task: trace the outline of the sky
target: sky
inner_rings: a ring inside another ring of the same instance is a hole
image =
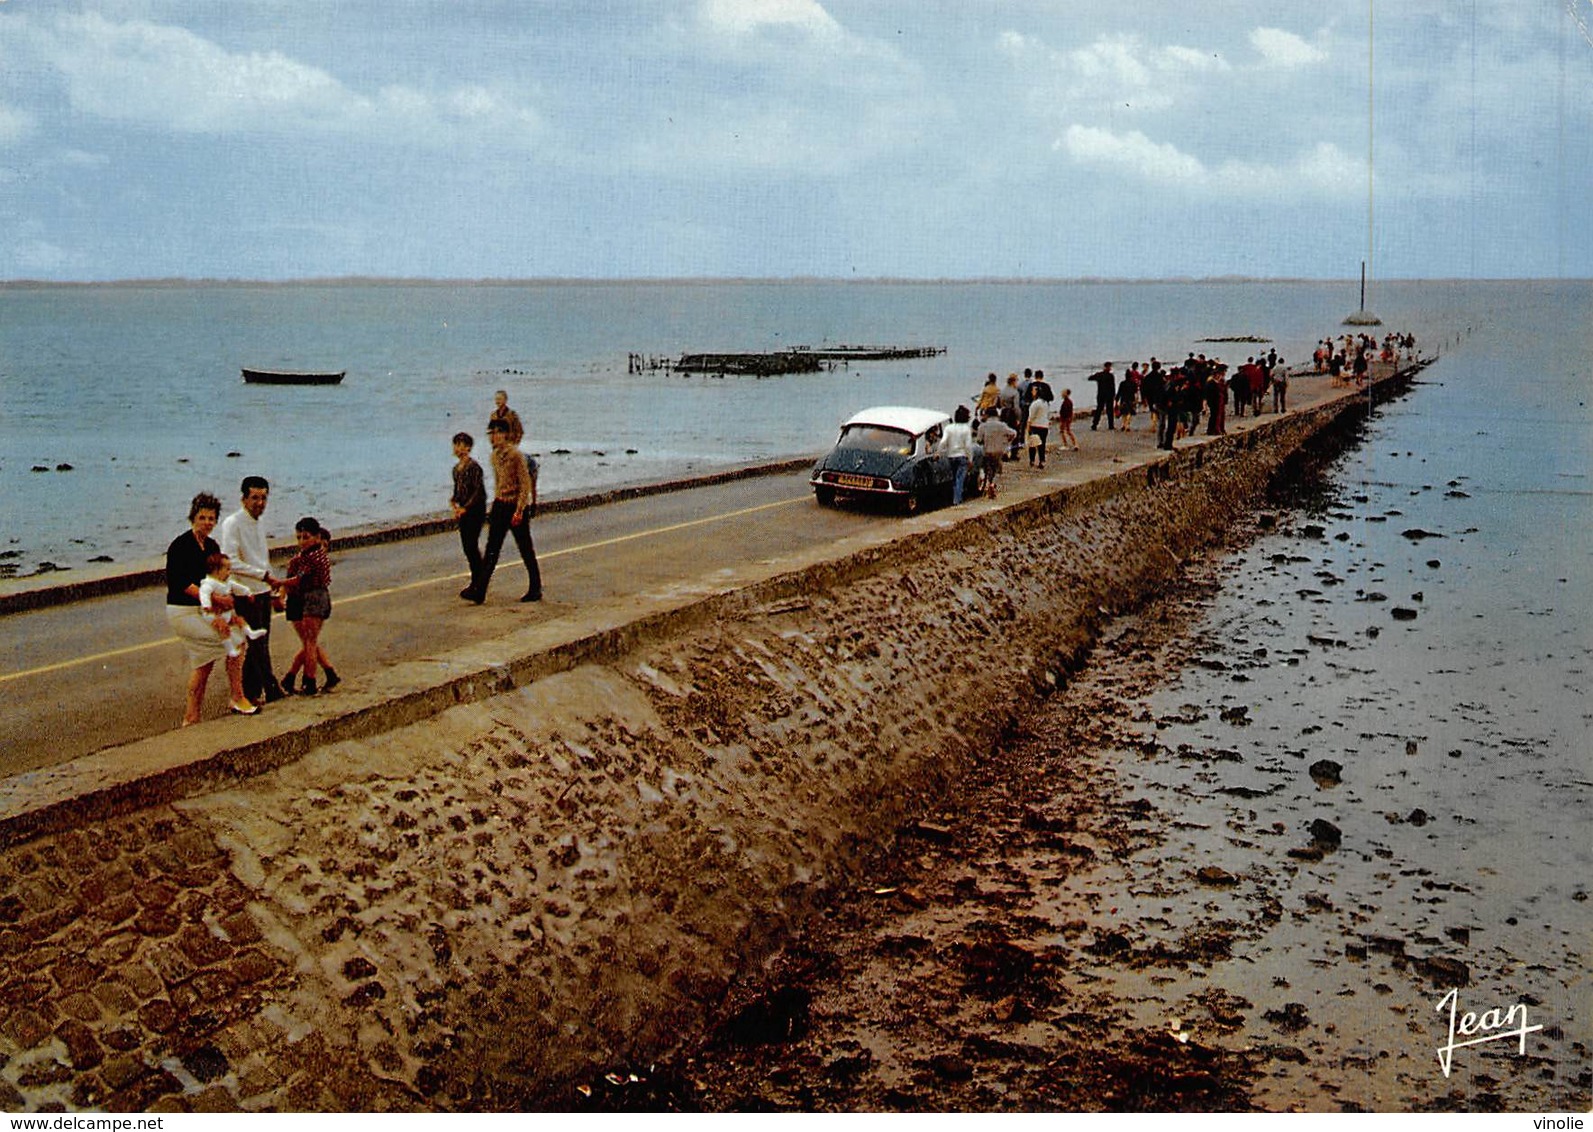
[[[1593,0],[1318,0],[1312,3],[1166,0],[232,0],[0,0],[0,280],[415,278],[893,277],[898,278],[1258,277],[1355,278],[1366,259],[1373,278],[1593,277]]]

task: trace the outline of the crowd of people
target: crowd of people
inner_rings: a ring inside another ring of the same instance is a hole
[[[211,672],[220,660],[227,674],[230,712],[248,716],[289,695],[313,696],[333,689],[341,682],[321,639],[325,624],[332,614],[331,534],[311,515],[295,522],[296,551],[280,576],[272,570],[262,517],[269,503],[270,483],[264,476],[250,475],[241,480],[239,508],[222,519],[222,503],[213,493],[201,492],[191,499],[187,528],[170,543],[166,554],[167,625],[183,645],[190,668],[182,726],[199,722]],[[474,440],[467,432],[455,434],[452,504],[472,581],[459,596],[476,604],[483,604],[504,540],[512,533],[528,573],[529,586],[521,602],[541,601],[541,579],[527,522],[536,514],[537,462],[519,450],[524,428],[500,389],[486,429],[492,446],[493,494],[488,497],[484,472],[471,456]],[[270,653],[271,620],[279,611],[294,628],[301,644],[283,677],[277,678]],[[479,545],[483,527],[487,533],[485,550]]]
[[[1407,332],[1389,332],[1379,342],[1375,337],[1364,332],[1358,335],[1346,333],[1337,340],[1329,336],[1320,341],[1313,353],[1314,372],[1318,374],[1328,373],[1334,386],[1349,384],[1365,385],[1374,355],[1382,363],[1396,363],[1403,358],[1407,359],[1415,357],[1416,342],[1415,334]]]
[[[1195,434],[1204,415],[1208,435],[1224,435],[1229,397],[1236,416],[1263,413],[1269,392],[1273,412],[1287,412],[1288,370],[1274,349],[1263,355],[1250,357],[1230,375],[1228,364],[1192,351],[1183,363],[1168,368],[1155,356],[1146,365],[1134,360],[1119,378],[1109,360],[1086,379],[1096,387],[1090,429],[1133,431],[1136,418],[1143,410],[1158,447],[1170,451],[1177,439]],[[1044,468],[1055,437],[1055,447],[1063,452],[1081,450],[1073,427],[1077,412],[1070,387],[1062,387],[1059,396],[1041,370],[1027,369],[1009,374],[1005,384],[992,372],[971,405],[958,407],[941,449],[955,461],[966,456],[959,424],[969,426],[968,446],[977,443],[983,451],[982,474],[976,490],[994,496],[1003,463],[1027,458],[1030,467]],[[963,493],[954,481],[954,501],[960,501]]]
[[[1089,411],[1090,431],[1134,431],[1136,419],[1143,411],[1157,448],[1171,451],[1176,441],[1204,431],[1210,437],[1226,434],[1228,417],[1287,412],[1291,372],[1274,347],[1235,366],[1191,350],[1183,362],[1168,366],[1153,355],[1148,363],[1130,362],[1120,378],[1109,360],[1085,380],[1094,386],[1093,411]],[[982,472],[974,491],[995,496],[1003,463],[1028,458],[1029,467],[1045,468],[1048,450],[1080,451],[1073,429],[1076,411],[1071,388],[1063,387],[1059,395],[1040,369],[1010,373],[1003,385],[996,373],[989,373],[980,392],[957,410],[940,449],[955,462],[953,500],[960,503],[965,491],[964,479],[974,444],[982,448]],[[1415,357],[1415,335],[1389,332],[1380,342],[1365,334],[1322,339],[1313,355],[1314,373],[1331,373],[1335,383],[1367,381],[1372,360],[1394,364]]]

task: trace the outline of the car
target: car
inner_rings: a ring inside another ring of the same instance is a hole
[[[881,406],[860,411],[844,422],[834,448],[815,463],[809,480],[819,504],[829,506],[844,498],[868,498],[896,505],[911,515],[934,503],[951,500],[954,470],[951,460],[937,450],[951,417],[937,410],[900,406]],[[977,483],[981,451],[976,445],[966,479],[970,486]]]

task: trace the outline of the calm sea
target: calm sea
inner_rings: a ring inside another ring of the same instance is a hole
[[[1106,358],[1180,357],[1191,348],[1239,357],[1247,345],[1212,346],[1200,339],[1251,335],[1271,339],[1286,358],[1299,358],[1355,304],[1352,285],[1251,283],[1087,284],[733,283],[0,287],[0,565],[27,576],[45,563],[78,568],[98,557],[132,564],[159,556],[197,490],[210,490],[231,506],[243,474],[264,474],[273,484],[270,533],[285,538],[296,516],[312,513],[334,529],[445,509],[454,431],[482,432],[494,389],[505,388],[529,427],[528,447],[545,455],[543,490],[557,494],[823,450],[846,415],[873,403],[907,403],[949,408],[976,392],[984,374],[1036,367],[1075,383]],[[1514,311],[1556,310],[1562,317],[1540,341],[1564,370],[1587,353],[1589,289],[1581,285],[1384,284],[1374,305],[1390,327],[1408,327],[1433,346],[1475,326],[1483,343],[1515,325]],[[820,344],[939,346],[943,356],[774,379],[628,375],[627,355],[762,350]],[[335,388],[245,386],[242,367],[348,370]],[[1510,356],[1483,375],[1500,392],[1544,380]],[[1541,446],[1530,443],[1513,456],[1536,457]]]

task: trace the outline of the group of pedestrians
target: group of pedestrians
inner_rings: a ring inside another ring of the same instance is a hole
[[[266,478],[252,474],[241,481],[239,508],[222,519],[222,502],[209,491],[193,496],[188,513],[189,527],[171,542],[166,554],[167,622],[183,645],[189,666],[183,726],[199,722],[211,673],[219,660],[227,675],[230,713],[248,716],[289,695],[314,695],[334,689],[341,681],[323,645],[323,627],[332,614],[330,533],[311,515],[295,522],[296,552],[281,575],[273,570],[262,519],[270,499],[270,484]],[[482,467],[472,458],[473,438],[463,431],[454,436],[453,506],[472,579],[460,596],[477,604],[483,603],[505,539],[512,534],[528,572],[529,586],[521,601],[541,601],[541,581],[529,529],[537,504],[537,463],[518,449],[525,433],[518,414],[508,407],[506,391],[498,391],[486,428],[492,448],[493,492],[489,498]],[[295,629],[301,644],[283,677],[276,677],[270,651],[271,621],[279,611]],[[479,544],[483,528],[487,534],[485,550]]]
[[[1207,435],[1225,435],[1230,396],[1235,416],[1263,413],[1269,392],[1273,412],[1286,412],[1289,377],[1284,361],[1274,349],[1249,358],[1231,373],[1227,363],[1191,351],[1183,363],[1168,368],[1155,356],[1146,365],[1133,360],[1120,378],[1109,360],[1086,379],[1095,386],[1095,404],[1089,420],[1092,430],[1130,431],[1140,409],[1149,413],[1157,447],[1171,451],[1176,440],[1195,434],[1204,418]],[[1044,468],[1054,429],[1056,447],[1068,452],[1081,449],[1073,430],[1075,411],[1071,388],[1063,388],[1059,399],[1041,370],[1025,370],[1022,376],[1010,373],[1005,385],[991,372],[975,401],[968,445],[981,445],[983,473],[977,489],[993,496],[1002,463],[1021,459],[1026,447],[1030,466]],[[968,416],[967,408],[959,408],[941,449],[955,460],[960,454],[957,428]],[[960,477],[954,477],[954,501],[962,499]]]
[[[458,432],[452,437],[454,455],[452,507],[472,581],[459,593],[460,598],[478,605],[483,603],[506,537],[512,534],[528,575],[528,586],[520,602],[542,601],[541,577],[528,522],[537,514],[537,461],[519,449],[525,433],[519,415],[508,406],[506,390],[495,392],[495,406],[487,426],[495,488],[489,505],[483,470],[473,457],[474,438],[467,432]],[[488,534],[484,551],[479,540],[484,525]]]
[[[1333,386],[1348,385],[1364,386],[1368,379],[1373,358],[1385,364],[1396,364],[1400,361],[1414,359],[1416,355],[1416,338],[1412,332],[1388,332],[1381,341],[1364,332],[1359,334],[1344,334],[1336,340],[1330,336],[1319,341],[1313,353],[1314,373],[1328,374]]]
[[[298,551],[281,577],[273,573],[261,518],[269,502],[270,484],[264,477],[251,475],[240,482],[240,507],[222,520],[220,499],[206,491],[193,496],[188,513],[189,529],[178,535],[167,548],[166,566],[168,626],[183,644],[190,667],[183,726],[199,722],[211,671],[218,660],[223,661],[229,684],[229,710],[248,716],[289,694],[317,695],[317,673],[324,669],[327,692],[341,681],[320,641],[323,624],[331,615],[330,534],[310,515],[295,523]],[[270,654],[271,619],[274,611],[283,611],[300,638],[300,647],[283,681],[275,676]],[[302,673],[303,686],[294,687]]]
[[[1020,460],[1026,450],[1030,467],[1045,468],[1052,430],[1055,426],[1060,449],[1078,449],[1072,430],[1074,412],[1070,389],[1063,389],[1060,403],[1043,370],[1027,368],[1021,374],[1011,372],[1003,386],[994,372],[989,374],[981,391],[975,398],[970,442],[978,442],[983,452],[979,490],[993,497],[1003,461]],[[969,414],[965,407],[958,410],[965,417]],[[953,490],[959,501],[961,493]]]

